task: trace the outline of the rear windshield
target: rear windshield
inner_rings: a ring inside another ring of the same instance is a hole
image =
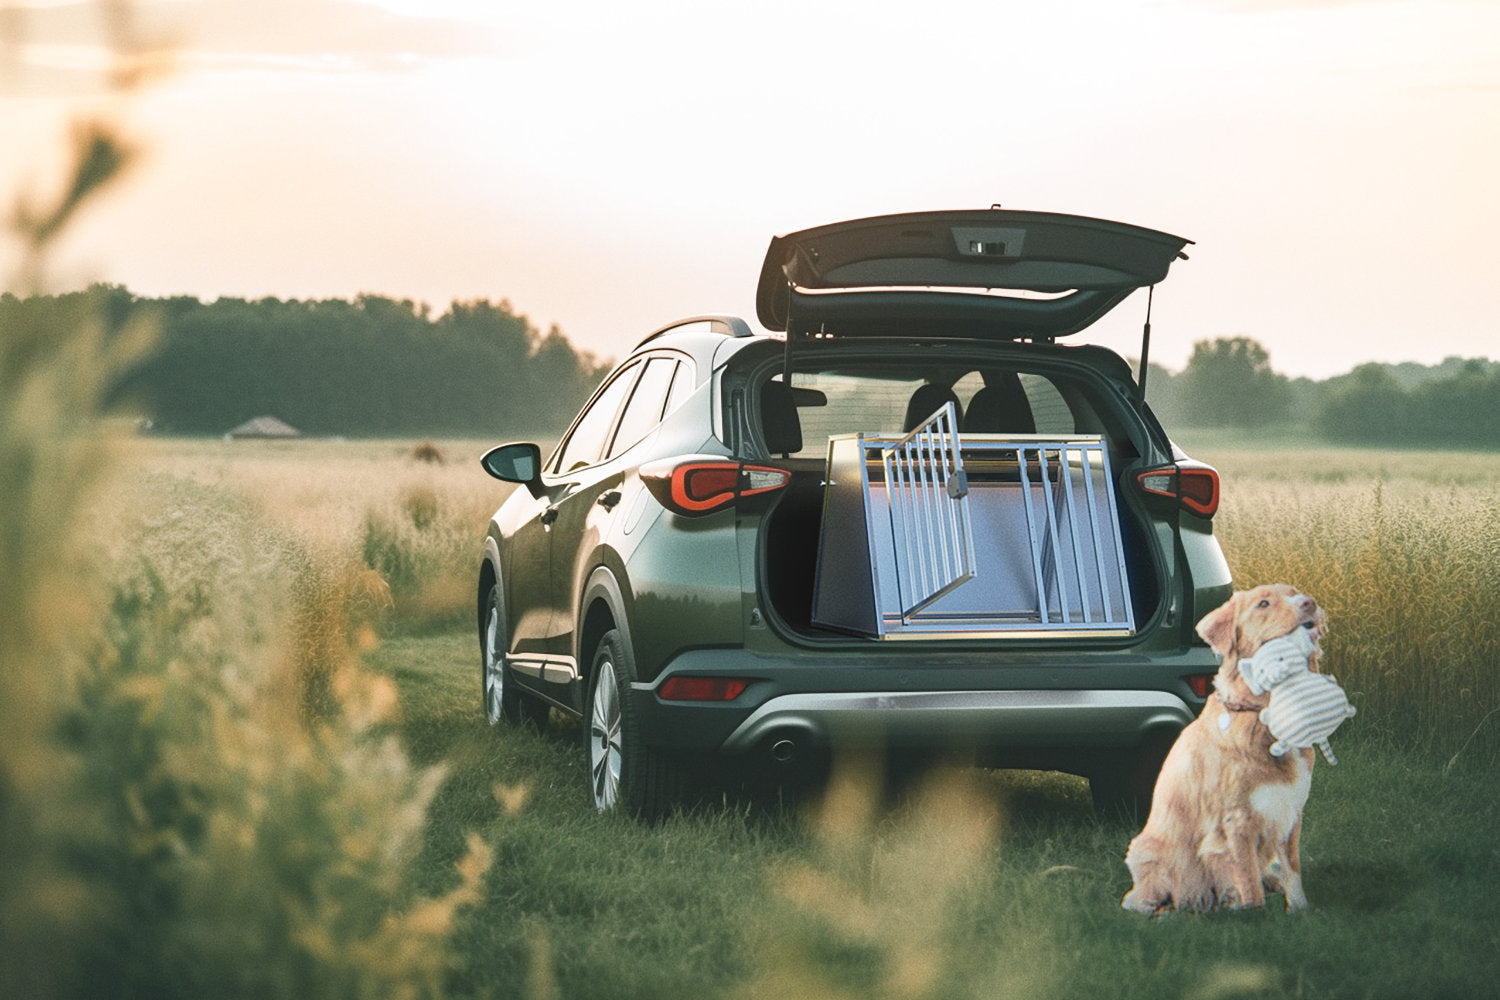
[[[877,368],[794,373],[791,394],[778,389],[762,393],[763,426],[785,426],[790,415],[768,412],[779,406],[784,410],[788,397],[795,403],[795,424],[800,430],[800,450],[783,451],[772,438],[787,441],[787,434],[774,430],[766,437],[770,450],[798,458],[825,458],[830,437],[851,433],[900,434],[920,425],[951,401],[961,434],[1072,436],[1102,434],[1114,448],[1129,447],[1128,438],[1106,426],[1092,400],[1092,387],[1076,379],[1000,368],[925,373],[881,367]],[[780,384],[782,376],[777,373],[767,381]]]

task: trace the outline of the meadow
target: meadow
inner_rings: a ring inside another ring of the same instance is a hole
[[[483,442],[135,440],[80,524],[93,586],[73,586],[57,655],[75,658],[65,684],[32,699],[56,715],[52,735],[37,736],[48,778],[20,789],[32,833],[30,906],[0,913],[8,928],[32,928],[3,947],[4,981],[55,995],[573,997],[1465,997],[1492,995],[1500,978],[1500,794],[1493,776],[1500,759],[1500,455],[1276,447],[1208,436],[1184,444],[1222,472],[1225,499],[1215,524],[1240,585],[1285,579],[1315,594],[1331,616],[1326,660],[1361,710],[1336,736],[1340,765],[1317,770],[1302,847],[1312,913],[1288,917],[1275,896],[1265,911],[1144,919],[1118,909],[1130,881],[1121,859],[1138,821],[1091,809],[1086,782],[1069,776],[942,767],[892,793],[874,760],[839,760],[827,792],[806,802],[729,792],[655,826],[593,814],[578,730],[555,715],[545,731],[488,728],[481,715],[471,576],[484,522],[505,491],[476,466]]]

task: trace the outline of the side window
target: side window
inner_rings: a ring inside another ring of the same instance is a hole
[[[644,438],[661,420],[669,387],[678,362],[670,358],[656,357],[648,360],[622,416],[609,453],[611,457],[624,451]]]
[[[610,381],[578,420],[569,436],[562,446],[557,460],[553,466],[554,473],[564,473],[580,467],[591,465],[598,461],[615,417],[640,371],[640,364],[633,364],[620,372]]]
[[[678,363],[667,396],[666,404],[663,411],[664,417],[674,411],[692,392],[695,386],[695,381],[693,368],[690,364]]]

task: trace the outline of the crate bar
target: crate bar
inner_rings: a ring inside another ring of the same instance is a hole
[[[1061,548],[1057,524],[1058,516],[1052,488],[1053,484],[1048,473],[1047,448],[1039,445],[1036,449],[1038,468],[1043,488],[1042,492],[1046,516],[1046,541],[1050,543],[1048,566],[1057,585],[1061,622],[1071,624],[1073,619],[1061,566]],[[1044,592],[1038,595],[1039,603],[1045,604],[1047,596]]]
[[[1078,514],[1072,475],[1072,447],[1066,443],[1059,446],[1060,483],[1062,483],[1071,539],[1073,560],[1084,623],[1093,623],[1090,595],[1086,590],[1086,582],[1078,530]],[[1084,475],[1086,480],[1088,456],[1086,450],[1078,449],[1080,461],[1085,464]],[[1095,520],[1091,509],[1088,516],[1092,524]]]
[[[1031,493],[1031,484],[1028,470],[1028,460],[1024,446],[1017,445],[1015,449],[1020,480],[1022,500],[1033,572],[1034,588],[1037,595],[1037,607],[1042,625],[1050,625],[1045,583],[1042,571],[1040,550],[1036,542],[1037,535],[1036,518]]]
[[[1125,560],[1124,550],[1119,537],[1120,523],[1115,494],[1111,480],[1108,459],[1101,443],[1099,450],[1103,472],[1104,490],[1107,500],[1111,526],[1115,533],[1113,540],[1116,566],[1122,588],[1122,599],[1124,606],[1121,613],[1122,618],[1133,630],[1134,624],[1129,601],[1130,580]]]
[[[1102,449],[1081,448],[1086,466],[1083,478],[1087,507],[1089,511],[1096,565],[1105,621],[1110,623],[1115,620],[1106,573],[1104,557],[1104,540],[1100,532],[1099,519],[1095,516],[1096,504],[1093,483],[1093,457],[1096,452],[1100,458],[1101,473],[1105,483],[1105,490],[1111,494],[1110,508],[1112,521],[1115,517],[1112,491],[1109,487],[1107,462]],[[1125,578],[1122,559],[1120,568],[1122,582]]]

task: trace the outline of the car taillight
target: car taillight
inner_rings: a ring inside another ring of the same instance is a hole
[[[1190,511],[1204,517],[1212,517],[1217,510],[1220,496],[1220,481],[1216,469],[1201,463],[1186,461],[1174,465],[1150,470],[1137,474],[1137,482],[1142,492],[1173,498]]]
[[[1213,686],[1214,674],[1196,674],[1189,675],[1184,678],[1195,695],[1200,698],[1207,698]]]
[[[674,676],[664,682],[658,691],[658,696],[664,700],[683,701],[731,701],[738,697],[749,685],[749,680],[734,678]]]
[[[640,472],[641,479],[660,503],[678,514],[694,516],[710,513],[728,507],[741,498],[774,491],[787,485],[792,475],[787,470],[716,458],[689,457],[655,462],[642,466]]]

